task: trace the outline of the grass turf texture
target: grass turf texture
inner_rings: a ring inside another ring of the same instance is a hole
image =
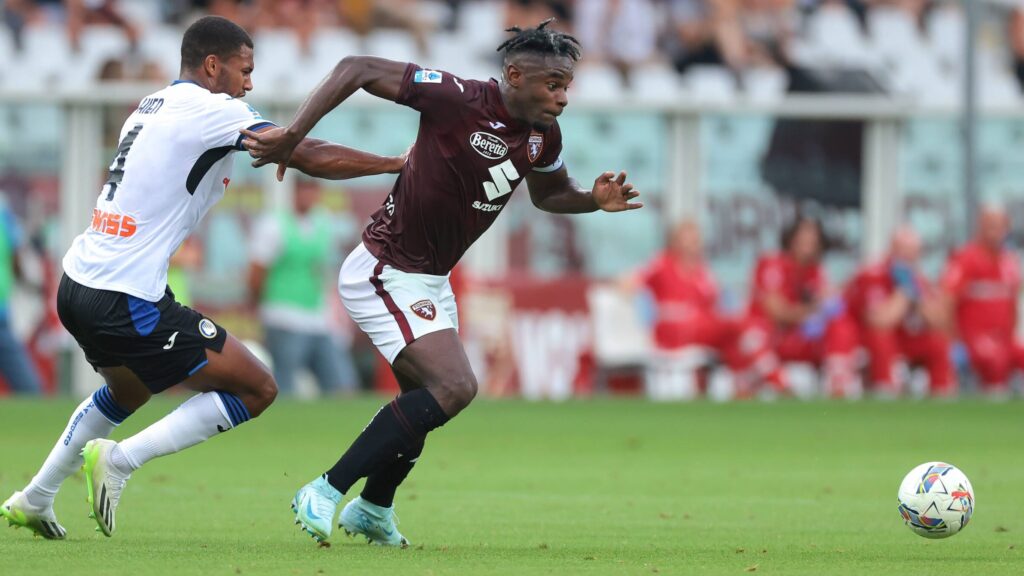
[[[68,531],[68,541],[51,543],[22,530],[0,528],[0,557],[10,574],[271,574],[275,575],[430,574],[902,574],[1020,574],[1024,567],[1024,454],[1020,443],[1024,404],[902,402],[898,403],[653,404],[632,400],[595,400],[558,405],[481,401],[429,438],[423,459],[397,497],[400,528],[414,545],[406,550],[372,548],[335,532],[331,548],[320,548],[293,524],[288,502],[298,487],[327,468],[372,415],[382,400],[368,398],[310,403],[278,402],[266,415],[234,431],[179,454],[151,462],[130,480],[118,510],[118,530],[110,540],[93,531],[80,473],[65,482],[55,510]],[[903,526],[896,509],[896,491],[902,476],[916,464],[942,458],[962,467],[974,484],[979,505],[973,520],[961,534],[940,542],[919,538]],[[0,402],[0,499],[26,484],[67,421],[72,401],[16,401]],[[115,433],[120,439],[168,412],[180,398],[154,400]]]

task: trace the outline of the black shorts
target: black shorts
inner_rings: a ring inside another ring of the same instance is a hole
[[[188,378],[207,363],[207,348],[221,353],[228,335],[224,329],[199,313],[176,302],[171,291],[167,289],[163,298],[154,303],[119,292],[89,288],[74,281],[65,274],[61,280],[57,296],[57,311],[63,325],[74,337],[83,350],[88,361],[94,368],[125,366],[134,372],[152,393],[158,393]]]

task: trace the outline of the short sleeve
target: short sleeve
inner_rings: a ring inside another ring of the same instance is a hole
[[[279,255],[282,247],[282,232],[279,217],[275,214],[264,214],[257,222],[250,239],[250,258],[254,263],[264,267],[269,267]]]
[[[209,149],[219,148],[230,146],[238,150],[242,150],[241,142],[243,138],[239,131],[243,129],[256,130],[275,125],[263,119],[260,113],[252,106],[240,100],[224,96],[224,100],[217,100],[211,104],[207,110],[207,118],[204,123],[202,138],[203,144]]]
[[[466,81],[447,72],[422,68],[415,64],[409,63],[406,69],[399,92],[395,102],[410,107],[423,113],[452,114],[452,107],[463,105],[480,90],[479,83],[474,81]]]

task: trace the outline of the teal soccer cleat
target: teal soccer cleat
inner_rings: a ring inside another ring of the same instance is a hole
[[[365,536],[370,544],[406,548],[409,544],[408,540],[397,531],[397,519],[394,512],[394,507],[385,508],[373,504],[357,496],[345,506],[339,518],[339,527],[343,528],[348,535],[352,536],[360,534]]]
[[[9,525],[17,528],[26,527],[34,533],[46,539],[61,540],[65,538],[67,532],[58,522],[53,512],[52,508],[40,509],[31,506],[22,492],[17,491],[0,507],[0,517],[7,519]]]
[[[291,507],[296,516],[295,523],[298,524],[318,542],[322,542],[330,538],[336,509],[343,495],[328,483],[325,476],[321,476],[299,489],[292,502]]]

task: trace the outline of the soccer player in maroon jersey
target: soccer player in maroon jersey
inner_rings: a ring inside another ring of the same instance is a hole
[[[603,172],[588,191],[570,177],[560,157],[562,142],[557,118],[568,104],[567,92],[581,51],[575,38],[548,28],[549,20],[531,29],[510,28],[515,35],[497,48],[504,56],[501,80],[479,81],[459,78],[449,73],[374,57],[345,57],[300,108],[291,126],[248,135],[246,144],[258,164],[278,163],[281,178],[295,147],[319,120],[359,89],[420,111],[419,135],[394,188],[363,234],[362,243],[345,260],[339,278],[339,290],[346,309],[390,363],[403,392],[379,411],[337,463],[328,472],[300,489],[292,503],[297,522],[317,540],[329,538],[338,502],[358,479],[367,477],[366,487],[342,511],[338,522],[349,533],[362,534],[377,544],[407,546],[393,521],[393,495],[419,458],[427,434],[461,412],[475,397],[478,385],[457,333],[459,319],[447,275],[469,246],[491,225],[519,183],[525,178],[532,202],[542,210],[557,213],[618,212],[642,207],[625,173]]]

